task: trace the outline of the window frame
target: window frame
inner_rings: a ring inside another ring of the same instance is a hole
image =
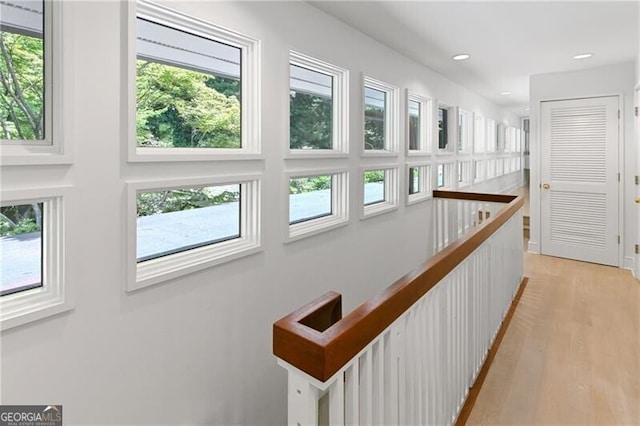
[[[431,199],[433,194],[433,190],[431,182],[432,172],[431,167],[432,169],[431,163],[426,161],[419,162],[407,162],[405,166],[405,182],[407,182],[406,199],[406,206],[417,204]],[[422,172],[420,179],[420,191],[413,194],[409,194],[409,187],[408,183],[411,178],[410,171],[413,168],[421,168]]]
[[[457,133],[457,112],[455,107],[450,106],[447,104],[438,102],[436,106],[436,113],[433,121],[434,125],[434,132],[436,136],[434,141],[435,151],[437,155],[454,155],[457,153],[457,149],[454,145],[457,138],[452,137],[453,132]],[[442,150],[439,146],[439,128],[438,123],[439,115],[438,111],[439,109],[447,110],[447,116],[446,130],[447,136],[447,147]],[[455,116],[454,120],[451,119]]]
[[[347,158],[349,153],[349,70],[334,65],[316,58],[291,50],[289,54],[289,65],[295,65],[313,71],[329,75],[333,78],[332,97],[333,114],[332,129],[333,138],[332,149],[291,149],[290,144],[290,105],[287,121],[286,153],[285,158]]]
[[[68,5],[64,2],[44,0],[44,29],[43,33],[44,47],[44,81],[45,137],[43,141],[13,140],[0,140],[0,166],[62,164],[72,164],[73,157],[72,144],[66,139],[67,135],[72,133],[71,123],[64,118],[73,116],[74,104],[74,77],[72,67],[65,65],[71,63],[72,49],[66,44],[73,39],[71,25],[65,25]]]
[[[44,203],[42,235],[43,240],[42,263],[42,280],[43,286],[28,290],[18,292],[0,297],[0,329],[5,330],[74,309],[75,303],[73,288],[70,282],[66,280],[66,273],[67,259],[65,250],[66,244],[66,220],[71,188],[65,187],[42,188],[23,190],[1,191],[0,196],[3,205],[28,204],[38,202]]]
[[[473,148],[473,125],[473,121],[471,112],[461,107],[456,107],[456,114],[456,152],[463,155],[472,153]],[[460,137],[460,129],[462,126],[462,137]],[[464,145],[462,139],[466,139]],[[464,120],[461,118],[464,117]]]
[[[473,178],[472,173],[474,164],[472,159],[458,159],[456,162],[456,188],[464,188],[469,186],[473,184]],[[462,175],[462,180],[459,179],[460,175],[460,171]]]
[[[293,171],[285,173],[285,213],[285,229],[284,242],[288,243],[309,237],[338,228],[342,226],[348,225],[350,219],[349,212],[349,174],[347,168],[338,168],[336,169],[306,169],[303,171]],[[289,214],[290,202],[289,185],[290,179],[320,176],[323,175],[330,175],[332,179],[331,191],[332,203],[332,210],[331,214],[316,218],[312,218],[291,224]]]
[[[497,140],[497,124],[495,120],[488,118],[486,120],[487,133],[486,140],[486,152],[491,154],[497,152],[498,141]]]
[[[128,77],[123,79],[122,95],[123,109],[122,107],[123,140],[126,145],[127,159],[129,163],[233,160],[244,160],[263,159],[261,148],[261,99],[260,95],[261,75],[260,66],[261,44],[259,40],[212,23],[191,16],[171,8],[145,0],[122,2],[127,15],[125,36],[127,41],[126,54],[122,61],[123,73]],[[136,21],[138,17],[181,31],[238,48],[241,52],[241,148],[170,148],[138,147],[136,137],[136,82],[137,40]]]
[[[473,163],[474,173],[473,183],[476,184],[482,182],[486,179],[486,160],[481,158],[475,158]]]
[[[130,292],[166,281],[262,251],[261,240],[261,174],[246,174],[215,177],[144,181],[130,181],[126,183],[127,202],[125,239],[127,247],[126,254],[127,275],[125,291]],[[196,187],[230,185],[241,184],[240,198],[240,237],[176,253],[139,263],[137,261],[137,209],[136,196],[139,191],[157,191]]]
[[[421,96],[407,89],[406,94],[406,156],[413,156],[430,155],[432,152],[432,105],[432,100],[427,97]],[[420,104],[420,113],[419,120],[420,126],[418,138],[418,149],[414,150],[410,149],[410,101],[416,102]]]
[[[360,189],[359,193],[360,215],[360,219],[363,220],[386,213],[396,210],[399,206],[399,166],[387,164],[385,165],[372,165],[359,168],[359,185]],[[384,171],[384,189],[385,197],[384,201],[378,202],[374,204],[365,205],[364,200],[364,174],[371,171]]]
[[[361,100],[362,104],[362,139],[360,148],[362,157],[379,157],[383,156],[390,157],[397,157],[399,153],[399,99],[400,89],[396,86],[386,83],[363,74],[362,93]],[[364,136],[365,120],[365,89],[366,87],[386,93],[385,106],[385,145],[383,150],[369,150],[365,149],[365,140]]]
[[[453,190],[456,186],[457,174],[457,170],[454,170],[455,160],[450,160],[446,161],[440,161],[436,163],[435,172],[435,188],[438,190]],[[439,187],[438,186],[438,169],[441,164],[443,167],[444,178],[443,181],[443,186]]]
[[[473,116],[473,154],[484,154],[486,150],[487,131],[486,120],[483,114],[474,111]]]

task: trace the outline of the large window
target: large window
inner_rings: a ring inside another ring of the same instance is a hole
[[[374,152],[396,152],[398,141],[398,89],[385,83],[366,77],[364,81],[364,150],[369,153]]]
[[[337,154],[344,154],[348,152],[347,136],[348,86],[348,71],[311,57],[292,51],[290,55],[289,122],[289,142],[290,154],[294,156],[322,156],[328,153]]]
[[[44,203],[37,203],[12,205],[0,207],[0,251],[2,258],[0,269],[0,296],[4,296],[18,292],[37,288],[42,286],[43,251],[43,225]]]
[[[181,181],[133,182],[128,184],[129,203],[128,220],[128,290],[133,290],[256,252],[260,249],[259,220],[259,182],[255,175],[225,179],[188,179]]]
[[[139,17],[137,21],[138,49],[136,68],[136,139],[138,147],[183,148],[241,148],[241,49],[223,43],[159,24]]]
[[[259,41],[191,17],[148,1],[129,2],[129,13],[135,15],[128,29],[129,44],[126,65],[130,79],[126,86],[128,101],[127,128],[131,139],[128,146],[129,161],[185,161],[220,160],[260,155]]]
[[[4,141],[43,142],[48,136],[49,122],[48,111],[50,94],[46,89],[45,78],[45,5],[43,1],[23,1],[0,2],[0,84],[0,139]]]

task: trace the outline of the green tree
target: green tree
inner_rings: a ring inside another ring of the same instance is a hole
[[[2,139],[40,140],[44,138],[44,60],[44,49],[43,40],[40,38],[0,31],[0,130]]]
[[[364,131],[365,145],[365,149],[383,150],[385,147],[385,126],[384,117],[385,113],[384,109],[368,105],[365,105],[365,126]]]
[[[240,148],[240,83],[234,80],[172,66],[141,60],[137,60],[137,146],[175,147]]]
[[[332,144],[333,108],[332,99],[327,97],[313,95],[292,91],[290,94],[290,148],[295,149],[332,149]]]

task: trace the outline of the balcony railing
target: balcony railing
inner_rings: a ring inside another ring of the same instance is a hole
[[[453,424],[457,418],[523,278],[522,255],[522,197],[503,195],[434,191],[435,246],[437,254],[344,317],[341,311],[341,294],[329,292],[276,322],[273,327],[273,350],[280,364],[288,370],[288,421],[289,425],[400,424]]]

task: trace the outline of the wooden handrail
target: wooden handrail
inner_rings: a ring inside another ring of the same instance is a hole
[[[522,197],[492,194],[458,193],[447,191],[433,191],[434,198],[470,199],[476,201],[508,203],[503,209],[462,238],[454,242],[347,315],[341,319],[341,294],[334,292],[329,292],[276,322],[273,326],[273,351],[274,355],[313,377],[323,382],[329,379],[441,280],[513,216],[525,204]]]

